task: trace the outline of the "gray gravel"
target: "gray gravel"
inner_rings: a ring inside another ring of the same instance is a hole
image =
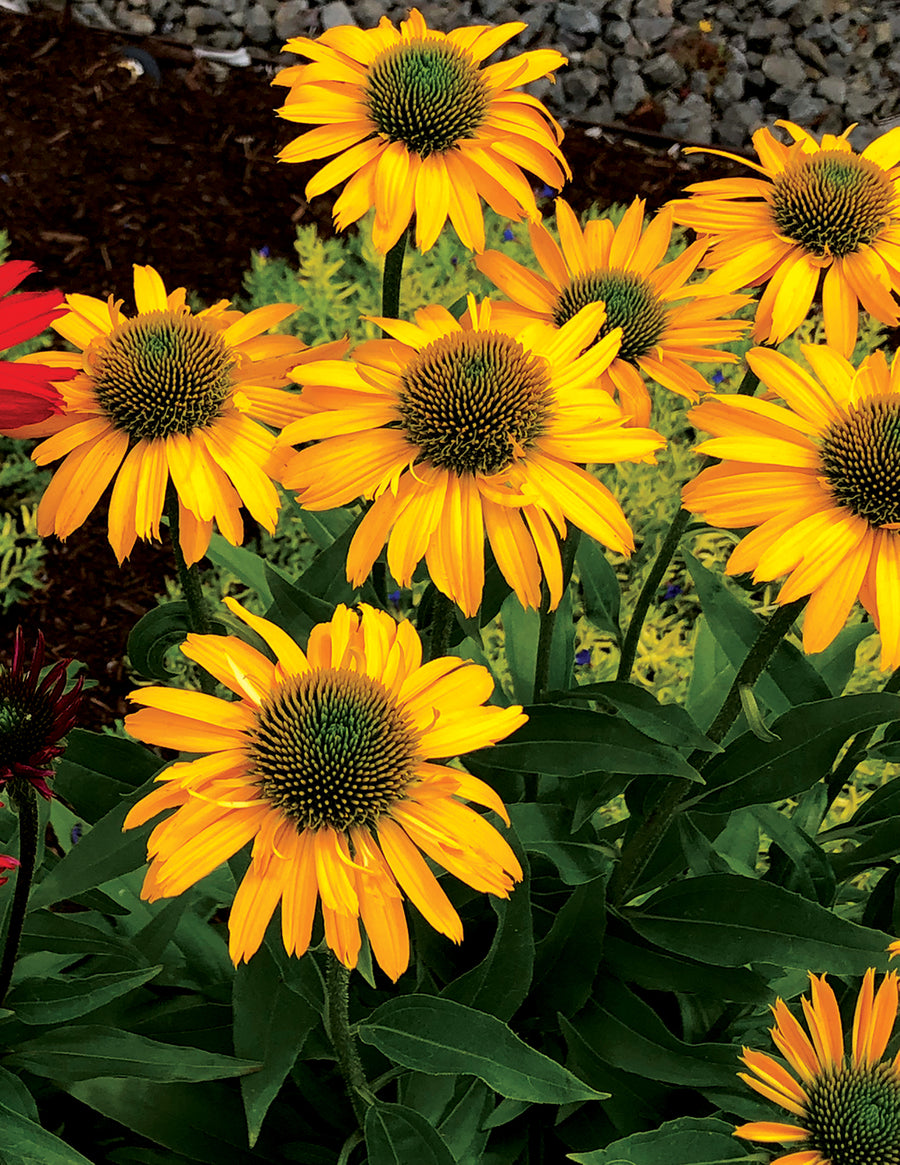
[[[851,122],[861,123],[850,141],[859,149],[900,120],[900,1],[886,0],[861,3],[841,0],[600,0],[526,3],[521,0],[461,0],[457,4],[425,2],[418,4],[430,27],[446,30],[457,25],[523,20],[530,27],[507,47],[509,55],[534,47],[556,47],[570,59],[554,85],[540,81],[531,87],[560,119],[602,125],[636,116],[668,137],[684,142],[715,143],[746,149],[751,131],[780,117],[793,120],[816,132],[841,132]],[[286,39],[296,35],[317,36],[323,29],[348,23],[370,28],[385,14],[397,24],[410,7],[377,0],[328,0],[208,0],[204,4],[179,0],[74,0],[73,15],[86,24],[143,35],[158,35],[219,52],[247,48],[251,57],[287,64],[296,59],[278,52]]]

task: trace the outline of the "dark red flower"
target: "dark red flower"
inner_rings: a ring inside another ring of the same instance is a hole
[[[66,692],[68,659],[59,661],[41,678],[45,652],[45,640],[39,631],[30,662],[26,663],[23,632],[20,626],[16,632],[11,668],[0,671],[0,787],[20,780],[27,781],[47,800],[53,796],[46,782],[53,772],[50,762],[64,751],[60,741],[74,725],[81,699],[82,677]]]
[[[61,369],[34,362],[24,363],[0,360],[0,430],[12,430],[44,421],[54,414],[62,411],[62,398],[50,381],[70,378],[73,370]],[[67,310],[60,292],[17,292],[9,294],[25,277],[38,269],[28,261],[15,260],[0,265],[0,352],[37,335],[54,320],[65,314]]]

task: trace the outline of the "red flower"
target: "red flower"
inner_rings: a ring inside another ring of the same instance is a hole
[[[44,421],[54,414],[62,411],[62,399],[50,380],[66,379],[73,374],[71,370],[59,369],[35,362],[24,363],[0,360],[0,430],[15,429]],[[0,352],[37,335],[53,320],[64,314],[67,309],[59,292],[20,292],[9,294],[25,277],[38,269],[31,262],[18,260],[0,264]]]
[[[0,871],[15,869],[20,864],[18,860],[9,856],[0,854]],[[0,875],[0,885],[5,884],[8,878]]]
[[[0,673],[0,788],[18,780],[28,781],[48,801],[52,795],[46,781],[54,773],[49,763],[64,751],[60,741],[74,724],[81,699],[82,677],[66,692],[68,659],[59,661],[41,678],[45,648],[44,636],[39,632],[30,663],[26,665],[23,633],[20,626],[16,632],[11,668]]]

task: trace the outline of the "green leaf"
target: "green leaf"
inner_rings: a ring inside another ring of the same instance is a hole
[[[456,1160],[441,1137],[425,1118],[415,1111],[399,1104],[376,1102],[366,1111],[365,1126],[365,1138],[369,1165],[456,1165]]]
[[[361,1040],[374,1046],[391,1060],[414,1070],[436,1075],[472,1075],[482,1080],[497,1093],[508,1098],[559,1104],[588,1099],[602,1099],[602,1095],[579,1080],[559,1064],[529,1047],[496,1018],[448,1000],[424,995],[411,995],[390,1000],[360,1022],[358,1033]]]
[[[527,707],[528,722],[507,738],[490,748],[473,751],[473,758],[490,767],[520,771],[533,771],[570,777],[597,771],[620,773],[679,776],[699,781],[699,774],[675,749],[651,739],[621,717],[585,709],[545,703]]]
[[[707,738],[680,704],[660,704],[652,692],[631,683],[614,681],[581,685],[562,694],[567,698],[590,698],[601,705],[600,711],[618,713],[634,727],[655,741],[677,748],[696,749],[707,752],[718,752],[722,749]]]
[[[781,887],[734,875],[710,875],[681,881],[659,891],[637,909],[623,912],[637,933],[665,949],[715,965],[733,967],[762,962],[811,971],[827,970],[834,974],[862,975],[869,966],[888,968],[885,950],[891,938],[882,932],[857,925]]]
[[[523,608],[516,594],[510,594],[503,603],[500,614],[504,633],[504,649],[515,701],[524,705],[535,700],[534,684],[541,617],[537,610]],[[559,606],[553,629],[548,685],[548,689],[566,687],[571,682],[574,660],[574,644],[571,591],[567,588]]]
[[[676,1038],[653,1010],[620,982],[604,976],[598,983],[594,1001],[578,1015],[577,1024],[580,1037],[598,1057],[614,1067],[652,1080],[698,1088],[730,1085],[739,1066],[740,1047],[713,1043],[687,1044]]]
[[[702,607],[711,631],[726,653],[733,670],[739,668],[762,628],[762,620],[741,601],[721,576],[707,569],[682,546],[681,553],[694,581]],[[774,711],[781,712],[795,704],[826,699],[831,695],[829,688],[803,653],[789,643],[782,641],[757,684],[757,690],[762,700]],[[727,690],[728,676],[723,691]]]
[[[271,608],[267,610],[267,617],[289,632],[291,636],[299,642],[304,643],[315,624],[330,620],[334,612],[334,605],[320,598],[288,579],[267,562],[265,568],[267,582],[273,601]]]
[[[657,1129],[628,1136],[593,1152],[568,1154],[568,1159],[580,1165],[721,1165],[725,1162],[759,1158],[756,1153],[748,1153],[747,1148],[733,1136],[734,1126],[712,1117],[705,1118],[683,1117],[666,1123]]]
[[[625,937],[629,932],[624,929],[615,935],[607,933],[603,953],[605,970],[625,982],[635,984],[648,990],[669,992],[744,1003],[757,1003],[767,1001],[770,997],[767,981],[760,975],[744,967],[728,968],[706,966],[692,959],[676,957],[658,948],[641,945]]]
[[[7,1106],[26,1118],[37,1122],[39,1118],[36,1103],[21,1079],[0,1066],[0,1104]]]
[[[205,1165],[256,1165],[277,1160],[281,1165],[283,1157],[274,1158],[258,1150],[250,1152],[246,1149],[247,1135],[240,1106],[234,1091],[223,1084],[215,1082],[187,1085],[163,1084],[137,1079],[116,1079],[105,1077],[71,1084],[66,1090],[81,1102],[123,1125],[126,1129]]]
[[[129,797],[124,799],[104,817],[84,833],[80,840],[34,889],[29,900],[29,912],[53,904],[99,886],[114,878],[137,869],[146,864],[149,827],[123,832],[122,825],[130,807],[152,790],[153,784],[149,782]]]
[[[260,1069],[259,1063],[211,1053],[199,1049],[162,1043],[130,1032],[100,1025],[75,1025],[45,1033],[12,1049],[6,1061],[8,1065],[62,1082],[76,1082],[98,1077],[135,1077],[162,1082],[213,1080],[240,1075]]]
[[[162,965],[136,971],[85,976],[66,975],[21,983],[12,989],[7,999],[7,1003],[23,1023],[47,1026],[64,1022],[85,1015],[141,986],[158,975]]]
[[[58,1138],[16,1110],[0,1103],[0,1128],[2,1132],[2,1147],[0,1157],[4,1165],[93,1165],[89,1160]]]
[[[229,571],[257,594],[264,608],[268,608],[273,600],[266,578],[266,564],[260,556],[245,548],[238,546],[233,546],[218,532],[212,531],[206,556],[212,563]]]
[[[788,861],[787,877],[772,877],[776,864],[774,855],[770,852],[770,870],[767,880],[775,881],[811,901],[827,906],[833,905],[836,894],[836,880],[834,870],[828,857],[814,839],[805,832],[796,821],[769,805],[757,805],[753,810],[764,831]]]
[[[138,675],[164,682],[172,680],[172,670],[166,665],[165,658],[171,649],[184,643],[192,627],[189,604],[183,600],[176,600],[154,608],[139,619],[132,629],[127,642],[127,654],[132,668]]]
[[[603,953],[606,919],[605,876],[576,886],[554,919],[550,930],[537,946],[535,953],[535,978],[533,999],[543,1015],[552,1015],[558,1012],[575,1016],[589,997]]]
[[[690,808],[705,813],[727,813],[742,807],[782,800],[810,787],[827,773],[845,742],[857,732],[900,718],[900,694],[875,693],[839,697],[794,707],[776,719],[771,728],[780,739],[769,742],[761,741],[751,733],[745,733],[730,744],[722,755],[714,759],[704,771],[707,786],[694,797]]]
[[[525,852],[541,854],[556,866],[563,881],[569,886],[591,881],[608,871],[611,863],[609,856],[597,843],[596,831],[589,822],[575,832],[571,832],[571,812],[562,806],[527,802],[509,805],[510,818]]]
[[[490,905],[498,917],[498,924],[489,952],[479,964],[450,983],[441,994],[443,998],[451,999],[480,1011],[487,1012],[504,1021],[510,1020],[528,995],[531,984],[534,953],[530,891],[530,877],[527,860],[521,850],[517,855],[523,868],[524,878],[514,889],[509,899],[490,898]],[[519,848],[512,838],[514,849]]]
[[[582,594],[584,614],[597,630],[610,632],[617,640],[620,636],[619,622],[621,598],[621,586],[613,568],[605,554],[592,538],[583,537],[579,542],[575,562]]]
[[[276,962],[265,943],[248,963],[240,964],[235,971],[233,996],[235,1053],[240,1057],[262,1062],[261,1071],[241,1077],[241,1088],[251,1147],[255,1145],[265,1116],[311,1032],[319,1022],[318,1012],[287,986]]]
[[[121,798],[131,793],[158,773],[163,764],[159,756],[138,742],[120,737],[76,728],[67,735],[65,753],[58,763],[54,783],[54,791],[65,800],[82,820],[92,824],[120,803]]]

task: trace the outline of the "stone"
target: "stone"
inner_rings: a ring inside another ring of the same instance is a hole
[[[571,103],[573,108],[580,111],[588,105],[590,101],[596,94],[600,86],[600,77],[590,69],[579,68],[574,70],[567,71],[561,78],[567,104]]]
[[[687,79],[686,69],[667,53],[663,53],[659,56],[651,59],[644,66],[644,76],[655,85],[660,87],[679,86],[684,84]]]
[[[788,120],[805,127],[812,125],[827,108],[827,102],[821,98],[808,93],[799,93],[788,105]]]
[[[663,40],[673,28],[675,22],[673,17],[654,16],[634,17],[631,22],[631,27],[635,36],[640,40],[650,44]]]
[[[600,33],[601,28],[599,16],[593,7],[564,2],[556,4],[554,14],[554,22],[559,29],[586,35],[596,35]]]
[[[771,53],[764,58],[761,67],[765,76],[777,86],[795,90],[799,90],[806,80],[806,70],[801,60],[793,53],[783,53],[777,54]]]
[[[265,44],[274,38],[274,29],[269,13],[261,3],[257,2],[249,10],[246,17],[245,28],[246,36],[256,44]]]
[[[308,5],[307,0],[285,0],[274,14],[273,23],[277,38],[283,41],[308,33],[310,26]]]
[[[623,46],[630,38],[632,34],[630,25],[626,22],[622,21],[612,21],[604,26],[603,31],[603,36],[605,41],[612,46],[617,47]]]
[[[827,75],[816,83],[815,92],[832,104],[841,105],[845,103],[847,95],[847,87],[845,79],[831,75]]]
[[[116,31],[116,26],[99,5],[91,0],[84,0],[84,2],[75,4],[72,10],[74,19],[84,25],[109,31]]]
[[[344,0],[332,0],[323,6],[320,13],[321,28],[325,30],[344,25],[355,25],[356,22],[350,9]]]
[[[648,97],[648,92],[641,77],[637,74],[627,74],[617,82],[612,91],[612,107],[615,114],[620,117],[628,115],[636,108],[639,103]]]
[[[727,109],[730,104],[741,101],[744,96],[745,79],[743,74],[729,70],[719,84],[714,87],[713,96],[716,103],[720,109]]]

